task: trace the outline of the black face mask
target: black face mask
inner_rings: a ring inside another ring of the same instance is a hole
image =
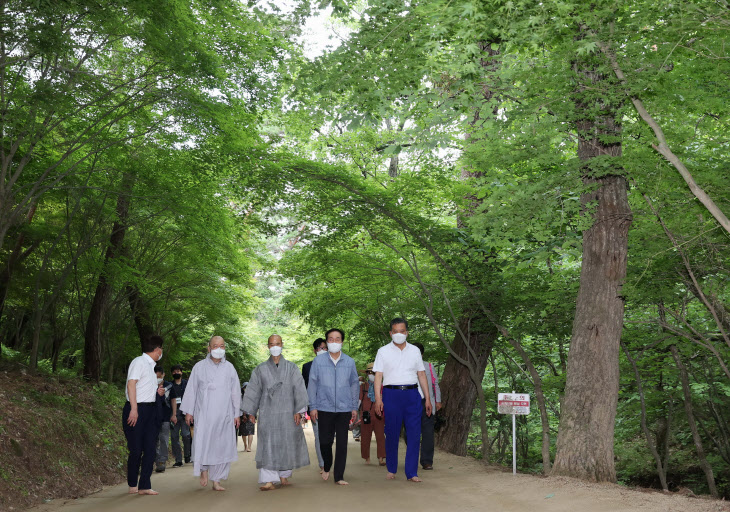
[[[182,378],[182,374],[174,374],[173,377],[175,380],[180,379]]]

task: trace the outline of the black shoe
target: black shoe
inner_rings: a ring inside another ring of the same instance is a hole
[[[160,466],[158,465],[155,470],[157,473],[161,473],[165,472],[165,466]]]
[[[422,469],[425,470],[433,470],[433,465],[431,464],[424,464],[423,466],[422,464]]]
[[[183,465],[183,463],[181,462],[175,462],[172,466],[173,468],[182,467]]]
[[[186,457],[184,460],[184,462],[187,463],[185,464],[190,463],[190,457]]]

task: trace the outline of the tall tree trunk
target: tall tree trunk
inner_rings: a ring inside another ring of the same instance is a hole
[[[456,360],[453,356],[449,356],[446,363],[440,383],[442,395],[442,409],[438,413],[445,419],[444,426],[436,435],[436,445],[447,452],[462,456],[466,455],[467,441],[470,428],[472,415],[477,399],[477,390],[470,376],[469,368]],[[497,336],[497,331],[495,327],[472,322],[469,327],[469,319],[463,319],[460,326],[463,332],[467,332],[471,348],[477,355],[477,359],[474,363],[476,374],[483,375],[492,350],[493,344]],[[456,333],[452,346],[454,351],[463,359],[472,360],[460,334]]]
[[[579,91],[576,110],[586,116],[575,124],[579,136],[578,157],[584,164],[584,184],[593,188],[580,197],[586,213],[589,203],[596,204],[591,227],[583,233],[583,251],[579,290],[568,359],[565,393],[562,404],[555,463],[551,474],[569,476],[591,481],[615,482],[614,449],[614,428],[619,386],[619,346],[623,324],[624,302],[620,289],[626,276],[629,229],[632,217],[627,195],[627,181],[622,175],[605,174],[605,168],[600,177],[594,177],[590,168],[591,160],[597,157],[621,157],[620,126],[616,121],[616,107],[599,100],[585,100]],[[584,65],[576,67],[576,73],[584,82],[583,89],[594,88],[604,79],[596,70]]]
[[[707,460],[694,416],[688,374],[675,345],[671,345],[670,350],[680,373],[680,378],[684,395],[684,405],[688,423],[691,431],[697,454],[699,464],[705,474],[709,490],[711,495],[717,499],[718,493],[715,483],[713,471]]]
[[[155,333],[152,323],[148,305],[140,293],[137,287],[131,284],[129,284],[126,289],[127,289],[128,300],[130,305],[139,336],[141,342]]]
[[[104,264],[100,273],[97,286],[92,301],[85,329],[84,362],[83,376],[87,379],[98,382],[101,378],[102,364],[101,335],[101,329],[111,287],[107,275],[109,263],[120,253],[126,232],[128,219],[131,192],[134,180],[134,175],[125,172],[122,178],[122,182],[116,205],[116,217],[110,237],[110,241],[105,254]]]
[[[22,226],[14,247],[7,260],[0,270],[0,321],[1,321],[5,303],[10,283],[13,273],[19,266],[38,246],[38,242],[33,242],[29,247],[24,250],[23,247],[25,243],[25,232]],[[37,203],[34,202],[29,209],[25,219],[25,226],[31,223],[37,208]]]

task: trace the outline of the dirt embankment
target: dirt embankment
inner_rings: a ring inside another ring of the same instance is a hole
[[[104,384],[94,386],[76,379],[61,379],[44,375],[30,376],[22,369],[0,368],[0,511],[21,510],[36,504],[61,498],[77,498],[98,490],[104,486],[118,483],[124,479],[124,463],[126,459],[126,445],[121,427],[121,409],[124,399],[123,391]]]

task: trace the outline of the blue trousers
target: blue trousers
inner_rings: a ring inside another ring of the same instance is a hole
[[[393,474],[397,473],[398,463],[398,449],[401,427],[405,425],[407,441],[405,463],[405,473],[407,480],[417,476],[421,430],[422,401],[418,389],[397,390],[384,387],[382,391],[383,396],[385,427],[386,464],[388,472]]]
[[[141,490],[151,489],[151,476],[156,456],[156,445],[160,426],[155,406],[138,405],[138,420],[133,428],[127,422],[132,407],[128,402],[124,406],[122,415],[123,427],[129,452],[127,467],[128,483],[129,487],[137,487]]]

